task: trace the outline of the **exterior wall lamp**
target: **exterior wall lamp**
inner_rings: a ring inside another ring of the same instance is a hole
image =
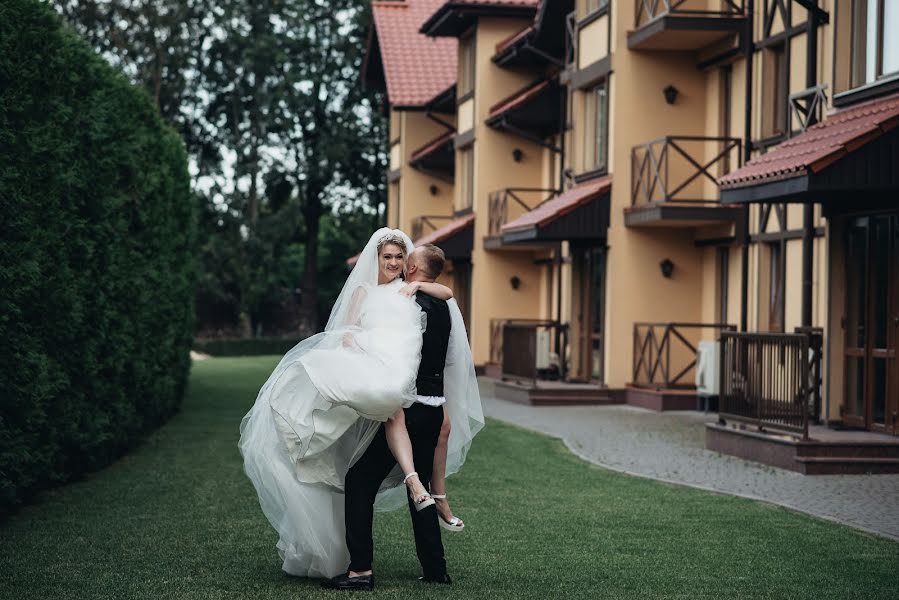
[[[676,99],[679,94],[679,90],[672,85],[669,85],[663,89],[663,93],[665,100],[667,104],[672,105],[675,103]]]
[[[511,286],[513,290],[518,290],[521,284],[521,279],[517,276],[512,276],[509,281]]]
[[[429,188],[430,193],[432,196],[436,196],[438,194],[439,190],[437,186],[433,184],[431,184]]]
[[[512,152],[513,160],[516,162],[521,162],[523,158],[523,151],[519,148],[515,148]]]
[[[670,259],[667,258],[662,261],[659,264],[662,275],[665,278],[671,278],[675,265]]]

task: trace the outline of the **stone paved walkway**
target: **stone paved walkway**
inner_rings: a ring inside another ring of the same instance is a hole
[[[481,379],[482,399],[486,416],[561,438],[572,451],[586,460],[610,469],[644,477],[770,502],[894,539],[899,540],[899,475],[864,475],[808,476],[708,451],[704,447],[704,423],[713,419],[712,415],[691,411],[658,413],[627,406],[542,407],[519,404],[494,398],[491,380]]]

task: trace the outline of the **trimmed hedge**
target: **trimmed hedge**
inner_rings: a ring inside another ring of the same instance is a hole
[[[195,339],[193,346],[194,350],[214,356],[230,357],[243,356],[278,355],[285,354],[302,340],[295,338],[280,338],[270,337],[268,338],[227,338],[203,340]]]
[[[35,0],[6,0],[0,4],[0,338],[4,342],[0,348],[0,516],[37,491],[104,466],[135,445],[144,433],[165,422],[180,406],[190,365],[195,274],[196,201],[190,189],[186,154],[179,136],[162,122],[150,98],[102,60],[45,5]]]

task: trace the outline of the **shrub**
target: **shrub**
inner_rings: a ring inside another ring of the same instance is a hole
[[[45,5],[35,0],[10,0],[0,3],[0,340],[0,515],[39,490],[104,466],[136,444],[142,434],[164,422],[180,405],[189,372],[193,309],[196,203],[191,194],[185,149],[178,135],[163,124],[150,98],[104,62]]]

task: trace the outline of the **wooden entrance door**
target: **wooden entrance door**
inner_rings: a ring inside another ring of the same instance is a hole
[[[844,421],[846,425],[899,434],[899,359],[897,351],[899,344],[899,214],[856,217],[849,220],[846,235],[847,296],[845,325],[846,329],[845,362],[845,404]]]
[[[575,284],[571,338],[574,348],[574,360],[573,367],[577,380],[604,383],[604,346],[606,255],[605,247],[572,247],[573,269],[573,276]]]
[[[453,282],[454,294],[465,323],[466,331],[470,339],[471,284],[472,265],[470,260],[457,259],[453,261]]]

